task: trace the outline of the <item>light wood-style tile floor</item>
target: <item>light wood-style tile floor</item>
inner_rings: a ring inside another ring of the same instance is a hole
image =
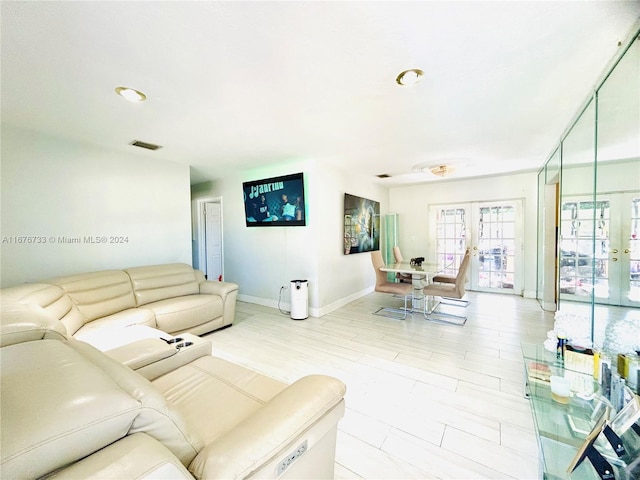
[[[206,336],[212,340],[214,354],[290,383],[305,375],[320,373],[337,377],[347,385],[346,414],[339,424],[335,474],[337,479],[536,479],[538,475],[537,447],[529,404],[523,396],[523,368],[520,350],[520,341],[542,342],[553,325],[553,313],[542,311],[537,301],[516,296],[467,292],[469,321],[463,327],[431,323],[418,313],[402,321],[372,315],[379,307],[397,301],[384,294],[372,293],[323,317],[296,321],[276,309],[240,302],[237,306],[236,322],[232,327]]]

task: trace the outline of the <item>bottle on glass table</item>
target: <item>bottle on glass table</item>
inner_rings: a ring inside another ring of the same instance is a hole
[[[559,363],[564,363],[564,355],[565,349],[567,342],[565,333],[560,330],[557,334],[557,341],[556,358]]]

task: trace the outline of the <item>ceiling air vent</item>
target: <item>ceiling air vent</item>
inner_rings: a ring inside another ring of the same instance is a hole
[[[377,177],[382,179],[383,178],[389,178],[392,176],[388,174],[378,174]]]
[[[136,140],[135,140],[130,143],[130,145],[150,150],[157,150],[163,147],[161,147],[161,146]]]

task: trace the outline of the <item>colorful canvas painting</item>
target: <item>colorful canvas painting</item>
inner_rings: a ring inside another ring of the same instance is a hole
[[[380,202],[374,201],[345,193],[344,202],[344,254],[351,254],[368,252],[380,249]]]

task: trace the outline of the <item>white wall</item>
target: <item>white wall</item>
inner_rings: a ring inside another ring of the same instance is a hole
[[[405,258],[420,256],[428,257],[435,247],[432,241],[432,234],[429,230],[428,213],[430,205],[500,200],[505,199],[524,199],[524,250],[523,255],[524,261],[523,284],[524,296],[534,298],[536,293],[537,243],[537,172],[482,178],[470,180],[449,181],[404,187],[391,188],[389,208],[391,212],[399,214],[399,245]]]
[[[309,306],[311,315],[320,316],[372,290],[374,277],[369,254],[343,255],[343,207],[344,193],[349,193],[381,202],[381,209],[386,208],[388,201],[387,189],[374,184],[370,180],[348,174],[337,168],[322,166],[313,161],[298,161],[242,172],[231,172],[223,179],[204,185],[197,185],[192,188],[192,200],[210,197],[223,197],[223,206],[225,279],[240,284],[239,298],[245,301],[277,307],[281,286],[288,286],[292,279],[306,279],[309,283]],[[242,182],[295,173],[303,171],[305,178],[306,227],[279,227],[247,228],[245,224]],[[288,309],[289,296],[287,291],[282,296],[282,308]]]
[[[322,286],[319,306],[323,307],[322,314],[326,313],[372,291],[375,284],[375,275],[372,265],[370,253],[344,255],[344,194],[347,193],[380,202],[381,214],[382,218],[388,212],[389,198],[388,188],[379,185],[367,178],[348,173],[338,168],[323,167],[316,169],[314,195],[321,227],[317,253],[319,260],[319,276]],[[385,240],[382,235],[380,248]],[[382,219],[380,228],[384,232]]]
[[[105,269],[173,262],[191,263],[189,166],[154,159],[151,155],[122,155],[2,125],[1,202],[2,211],[1,222],[1,283],[3,287],[61,275]],[[31,236],[44,243],[16,243],[14,237]],[[108,243],[92,244],[84,237],[104,237]],[[81,243],[62,243],[61,238],[76,239]],[[113,237],[122,237],[122,243],[112,243]]]

